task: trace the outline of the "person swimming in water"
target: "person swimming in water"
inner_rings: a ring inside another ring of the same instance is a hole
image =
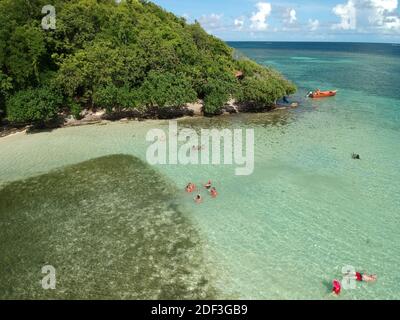
[[[208,182],[204,187],[208,190],[210,190],[212,186],[212,183],[210,179]]]
[[[289,104],[290,103],[286,95],[285,97],[284,95],[283,99],[284,103]]]
[[[202,198],[200,194],[198,194],[194,199],[194,201],[198,204],[202,203]]]
[[[218,193],[215,187],[212,187],[210,191],[210,194],[212,198],[216,198],[218,195]]]
[[[332,284],[333,285],[332,292],[337,295],[340,295],[342,288],[340,281],[335,279]]]
[[[189,183],[186,187],[186,189],[185,187],[186,192],[191,193],[196,189],[196,187],[193,183]]]
[[[353,273],[348,273],[345,275],[349,276],[353,276],[356,281],[361,282],[368,282],[366,283],[376,282],[377,280],[377,275],[373,274],[372,275],[366,274],[360,272],[357,272]],[[335,279],[332,284],[333,285],[332,292],[337,295],[340,295],[342,288],[340,281]]]
[[[359,154],[357,154],[353,153],[352,155],[352,159],[357,160],[361,160],[361,158]]]
[[[377,280],[377,275],[373,274],[374,275],[370,275],[359,272],[355,272],[354,275],[355,280],[359,282],[376,282]]]

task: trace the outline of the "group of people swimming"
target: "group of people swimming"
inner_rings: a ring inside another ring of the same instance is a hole
[[[210,179],[204,186],[204,188],[208,191],[212,198],[216,198],[218,195],[218,193],[215,187],[212,186],[212,183]],[[189,182],[185,189],[187,193],[192,193],[198,190],[195,184]],[[198,193],[194,199],[195,203],[199,204],[203,202],[203,199],[200,193]]]
[[[373,274],[373,275],[364,274],[360,272],[354,272],[356,273],[349,275],[351,276],[358,282],[376,282],[377,280],[377,275]],[[334,281],[333,279],[333,286],[332,290],[333,294],[337,295],[341,295],[340,294],[342,290],[342,285],[340,281],[335,279]]]

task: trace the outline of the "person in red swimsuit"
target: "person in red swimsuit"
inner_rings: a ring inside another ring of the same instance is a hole
[[[333,286],[332,292],[337,295],[340,295],[342,287],[340,281],[336,280],[334,280],[332,284]]]
[[[373,282],[377,281],[377,276],[375,275],[370,275],[364,274],[360,272],[356,272],[353,274],[350,275],[354,275],[354,279],[359,282]],[[333,285],[332,292],[337,295],[341,295],[340,294],[342,290],[342,286],[339,280],[334,280],[332,284]]]
[[[358,272],[356,272],[355,275],[356,281],[363,282],[373,282],[377,281],[377,276],[375,275],[369,275]]]

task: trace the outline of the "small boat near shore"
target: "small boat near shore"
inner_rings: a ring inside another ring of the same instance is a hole
[[[337,92],[337,90],[326,91],[322,91],[316,90],[318,91],[310,92],[307,96],[307,97],[315,99],[318,98],[323,98],[336,96]]]

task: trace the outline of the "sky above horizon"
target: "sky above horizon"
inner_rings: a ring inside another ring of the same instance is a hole
[[[400,43],[400,19],[399,0],[269,0],[265,1],[253,0],[152,0],[157,4],[179,16],[185,17],[189,23],[199,21],[206,31],[226,41],[339,41],[370,42],[383,42]]]

